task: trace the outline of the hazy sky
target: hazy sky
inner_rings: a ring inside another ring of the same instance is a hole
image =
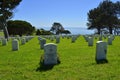
[[[87,22],[87,14],[89,11],[90,10],[97,7],[101,1],[104,1],[102,0],[22,0],[21,4],[16,8],[14,12],[15,12],[13,19],[16,20],[24,20],[29,22],[34,26],[37,28],[51,27],[54,22],[58,22],[62,24],[65,27],[85,27],[87,28],[86,24]],[[118,0],[110,0],[116,2],[116,1],[120,1]]]

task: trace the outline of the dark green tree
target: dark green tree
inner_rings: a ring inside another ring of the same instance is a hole
[[[32,26],[29,22],[20,20],[17,20],[13,21],[11,20],[7,22],[8,27],[7,27],[10,35],[21,35],[19,36],[26,35],[30,35],[35,31],[35,27]]]
[[[99,8],[95,8],[91,10],[90,10],[88,14],[88,24],[87,22],[88,29],[97,29],[98,33],[99,35],[102,28],[103,28],[102,23],[103,22],[102,17],[103,13],[102,15]]]
[[[63,30],[64,32],[64,30],[63,26],[59,23],[55,22],[55,24],[54,22],[50,30],[51,31],[55,34],[60,34]]]
[[[7,20],[9,20],[13,15],[13,9],[16,8],[17,4],[18,6],[19,4],[22,0],[0,0],[0,27],[3,29],[5,38],[8,39],[9,36],[7,28]]]
[[[41,33],[39,29],[37,29],[36,34],[37,35],[41,35]]]
[[[112,34],[112,32],[113,28],[117,27],[115,26],[119,24],[119,19],[118,15],[120,15],[120,2],[113,3],[112,1],[108,0],[104,0],[104,1],[100,3],[98,7],[93,9],[89,11],[88,16],[88,21],[87,26],[88,24],[88,29],[97,29],[98,30],[98,34],[100,34],[101,29],[106,28],[108,29],[110,34]]]
[[[53,33],[48,30],[43,29],[42,27],[41,29],[37,29],[36,34],[37,35],[52,35]]]

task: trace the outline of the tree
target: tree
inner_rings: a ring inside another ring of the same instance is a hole
[[[116,25],[119,25],[119,20],[118,15],[120,15],[120,2],[113,3],[112,1],[108,0],[104,0],[104,1],[100,3],[98,7],[93,9],[89,11],[88,16],[88,24],[87,22],[88,29],[95,29],[95,27],[98,31],[98,34],[100,34],[101,29],[106,28],[108,28],[111,35],[112,33],[112,31],[115,26],[116,28]]]
[[[54,22],[50,30],[51,31],[55,34],[60,34],[62,30],[63,32],[64,30],[63,26],[59,23],[55,22],[55,24]]]
[[[30,35],[35,31],[35,27],[32,26],[29,22],[20,20],[13,20],[15,21],[11,20],[7,22],[8,27],[7,27],[10,35],[21,35],[19,36],[26,35]]]
[[[64,34],[71,34],[71,32],[69,30],[65,30],[61,32]]]
[[[100,9],[99,8],[95,8],[91,10],[90,10],[88,14],[88,19],[89,23],[87,23],[88,29],[95,29],[96,28],[98,32],[99,35],[100,33],[100,32],[103,27],[101,27],[102,25],[103,20],[102,22],[102,16],[100,12]]]
[[[17,4],[18,6],[19,4],[22,0],[0,0],[0,26],[4,31],[4,35],[7,40],[9,36],[7,29],[7,20],[8,20],[12,17],[13,13],[13,9],[16,8]]]
[[[41,35],[41,33],[39,29],[37,29],[36,34],[37,35]]]
[[[36,34],[37,35],[49,35],[54,34],[49,31],[45,30],[44,30],[42,27],[41,29],[37,29]]]

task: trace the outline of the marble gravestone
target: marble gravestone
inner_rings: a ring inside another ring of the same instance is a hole
[[[112,42],[113,40],[111,36],[109,36],[108,39],[108,45],[112,45]]]
[[[106,58],[107,50],[107,42],[99,41],[96,43],[96,55],[95,59],[96,57],[96,61],[99,65],[99,63],[107,63],[108,62]]]
[[[88,46],[93,46],[93,37],[88,37]]]
[[[40,42],[40,48],[43,49],[44,49],[44,44],[46,44],[46,40],[45,39],[41,39]]]
[[[74,36],[72,36],[72,41],[70,42],[74,43],[76,41],[76,37]]]
[[[53,43],[47,43],[49,44],[45,44],[44,47],[44,65],[53,65],[57,64],[57,45]]]
[[[22,38],[21,41],[21,43],[23,46],[26,42],[26,38]]]
[[[2,39],[2,46],[8,45],[7,44],[7,39]]]
[[[60,37],[58,36],[56,36],[56,43],[60,43]]]
[[[12,42],[12,51],[16,51],[19,50],[19,43],[17,39],[14,39]]]

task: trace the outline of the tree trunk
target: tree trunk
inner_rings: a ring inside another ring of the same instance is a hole
[[[112,34],[112,27],[109,27],[109,33]]]
[[[100,31],[101,33],[99,26],[97,29],[99,35],[100,35]]]
[[[5,40],[6,38],[8,41],[9,37],[9,34],[7,28],[7,23],[5,23],[7,22],[3,23],[3,28]]]
[[[5,39],[7,39],[8,41],[9,37],[8,31],[6,26],[3,27],[4,35]]]

